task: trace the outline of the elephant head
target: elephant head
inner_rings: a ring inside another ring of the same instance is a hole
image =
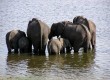
[[[58,37],[63,33],[64,27],[65,25],[63,23],[59,22],[60,23],[53,23],[51,27],[49,37],[49,41],[52,37],[56,36]]]
[[[73,23],[76,24],[83,24],[87,26],[90,31],[88,20],[82,16],[77,16],[73,19]]]

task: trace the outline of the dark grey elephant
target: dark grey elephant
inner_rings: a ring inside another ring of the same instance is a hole
[[[48,50],[49,54],[56,54],[65,53],[65,48],[67,47],[71,47],[71,45],[69,41],[69,40],[63,38],[60,38],[56,39],[51,39],[48,43]]]
[[[62,21],[58,23],[62,23],[65,27],[66,25],[67,24],[72,24],[72,22],[68,21]],[[69,53],[71,52],[72,48],[73,47],[68,47],[70,46],[66,47],[66,52]],[[59,37],[58,35],[57,38]],[[61,35],[60,37],[62,37]]]
[[[91,45],[91,41],[89,40],[91,40],[91,36],[89,31],[88,28],[83,25],[76,25],[72,23],[70,25],[70,23],[65,25],[59,22],[60,23],[54,23],[52,24],[49,36],[49,40],[50,39],[54,36],[59,36],[60,34],[61,37],[69,40],[71,44],[74,49],[74,52],[78,52],[81,47],[85,48],[84,49],[84,52],[87,52],[90,45]]]
[[[20,51],[20,53],[29,53],[29,41],[27,37],[23,37],[19,39],[18,44]]]
[[[32,51],[32,44],[34,48],[34,53],[37,54],[37,52],[40,56],[40,54],[45,55],[45,51],[48,39],[49,32],[50,30],[47,24],[46,24],[40,20],[39,20],[35,18],[33,18],[30,22],[29,20],[27,31],[27,35],[29,39],[30,45],[29,43],[30,49],[29,51]]]
[[[6,34],[6,41],[8,52],[9,53],[13,52],[10,50],[14,49],[14,53],[18,53],[18,47],[19,49],[18,42],[21,37],[26,37],[26,36],[25,32],[18,30],[13,30],[9,32]]]
[[[96,26],[92,21],[87,19],[82,16],[77,16],[73,19],[73,23],[76,24],[82,24],[86,25],[89,30],[91,34],[91,40],[92,48],[95,49],[96,41]]]

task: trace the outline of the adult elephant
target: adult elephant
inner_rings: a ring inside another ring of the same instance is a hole
[[[72,24],[72,22],[68,21],[62,21],[58,23],[62,23],[65,27],[67,24]],[[66,52],[69,53],[70,53],[72,49],[73,48],[69,46],[67,47],[66,48]],[[59,37],[58,35],[57,38]],[[54,23],[54,25],[55,25],[55,24]],[[61,37],[62,37],[62,36],[61,35]]]
[[[48,50],[49,54],[56,54],[65,53],[65,48],[67,47],[71,47],[71,45],[69,41],[69,40],[63,38],[60,38],[56,39],[51,39],[48,43]]]
[[[27,35],[29,39],[30,45],[29,44],[30,48],[30,51],[32,51],[32,44],[34,48],[34,53],[36,54],[37,52],[40,56],[40,54],[44,55],[45,53],[46,46],[48,38],[49,33],[49,29],[48,25],[43,22],[42,21],[35,18],[33,18],[30,22],[29,20],[27,31]]]
[[[13,52],[10,50],[14,49],[14,53],[18,53],[18,47],[19,49],[18,42],[21,37],[26,37],[26,36],[25,32],[18,30],[11,30],[13,31],[9,31],[6,35],[6,41],[8,52],[9,53]]]
[[[20,51],[20,53],[29,53],[29,41],[27,37],[23,37],[19,39],[18,44]]]
[[[84,16],[77,16],[73,19],[73,23],[76,24],[82,24],[86,25],[89,30],[91,34],[91,38],[92,36],[91,40],[92,48],[95,49],[96,41],[96,26],[92,21],[87,19],[87,18],[82,17]]]
[[[59,22],[60,23],[53,23],[51,27],[51,30],[49,35],[49,39],[50,39],[54,36],[58,36],[61,35],[61,37],[62,37],[69,40],[71,44],[74,49],[74,52],[78,52],[81,47],[85,48],[84,49],[84,52],[87,52],[89,47],[91,44],[90,39],[91,41],[91,36],[89,30],[83,25],[76,25],[72,23],[70,25],[70,23],[65,25]]]

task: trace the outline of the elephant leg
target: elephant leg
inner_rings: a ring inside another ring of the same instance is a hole
[[[29,53],[32,53],[32,43],[30,39],[29,42],[29,48],[28,49]]]
[[[20,49],[20,53],[24,53],[24,49]]]
[[[38,48],[34,48],[34,54],[37,55],[38,53]]]
[[[62,48],[62,50],[60,50],[60,53],[65,53],[65,48]]]
[[[90,46],[89,42],[90,43],[91,42],[86,41],[84,44],[83,49],[84,47],[84,53],[87,53]]]
[[[93,51],[95,48],[96,40],[95,33],[93,33],[91,42],[92,44]]]
[[[70,47],[66,47],[66,52],[68,53],[72,52],[71,51]]]
[[[48,40],[48,36],[45,34],[42,36],[42,47],[41,47],[41,45],[40,45],[40,53],[41,55],[45,55],[45,50],[46,50],[47,40]],[[42,48],[42,49],[41,49]]]
[[[42,49],[40,50],[40,54],[42,55],[46,55],[45,54],[46,45],[42,45]]]
[[[18,53],[18,49],[16,49],[18,48],[14,49],[14,53]]]
[[[6,47],[8,48],[8,53],[11,53],[11,47],[10,46]]]
[[[80,42],[75,41],[74,44],[74,53],[78,53],[78,52],[80,48]]]
[[[39,52],[38,49],[39,51],[39,44],[38,43],[34,43],[33,45],[34,49],[34,51],[33,51],[36,56]]]
[[[11,47],[9,41],[6,41],[8,52],[9,53],[11,53]]]

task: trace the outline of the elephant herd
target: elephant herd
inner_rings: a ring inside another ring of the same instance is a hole
[[[27,29],[27,33],[24,32],[20,30],[13,30],[7,33],[6,36],[6,41],[8,52],[9,53],[13,52],[12,51],[12,49],[14,49],[14,53],[19,53],[17,52],[24,53],[33,53],[39,55],[45,55],[46,46],[47,44],[47,48],[50,55],[53,54],[65,53],[65,48],[67,53],[71,53],[69,52],[73,49],[75,53],[79,51],[80,48],[84,48],[83,49],[86,54],[89,50],[95,50],[96,40],[96,27],[94,23],[86,18],[82,16],[76,16],[73,20],[73,22],[67,21],[62,21],[57,23],[53,23],[50,29],[46,23],[45,23],[42,21],[35,18],[29,21]],[[57,39],[52,38],[55,36],[57,36]],[[32,48],[33,45],[33,50]],[[49,42],[48,40],[49,38]]]

